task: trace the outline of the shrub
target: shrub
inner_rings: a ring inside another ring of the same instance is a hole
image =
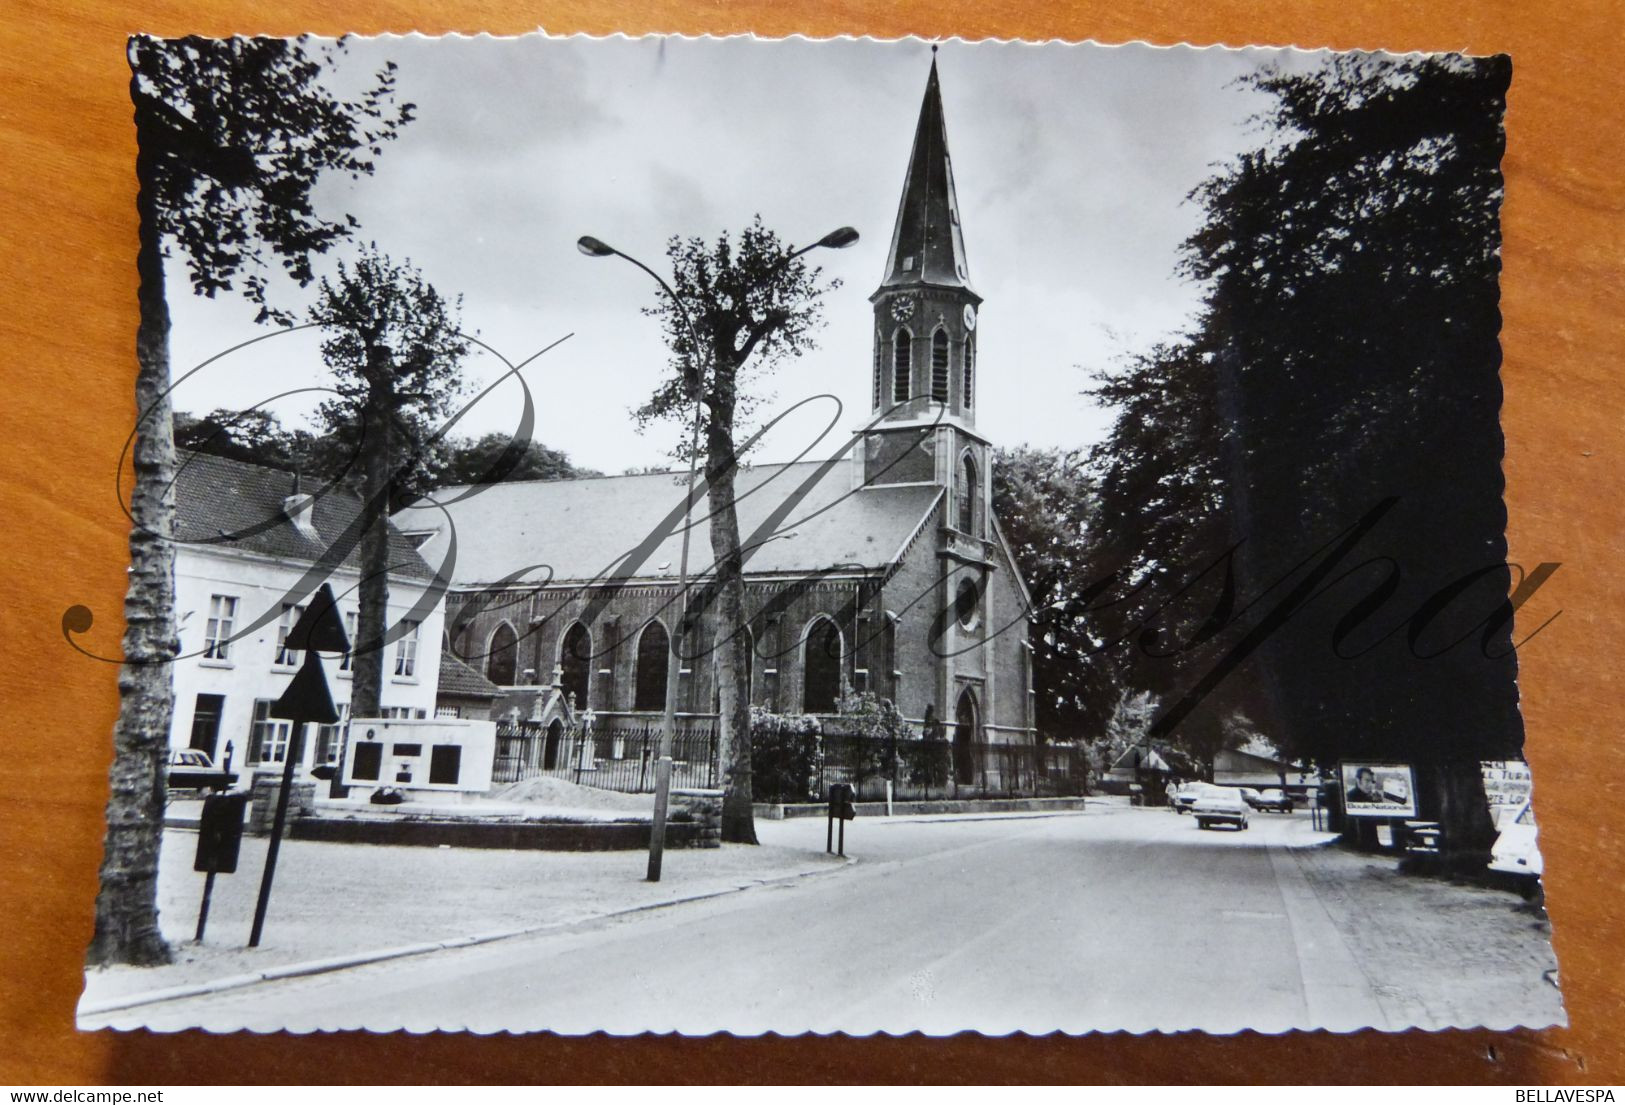
[[[797,802],[817,799],[816,788],[821,766],[820,723],[816,717],[798,714],[780,715],[759,707],[751,709],[751,755],[753,796],[758,800],[772,802]]]

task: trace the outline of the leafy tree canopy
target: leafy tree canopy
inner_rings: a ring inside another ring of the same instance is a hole
[[[1112,435],[1093,456],[1102,489],[1088,560],[1091,579],[1121,572],[1117,589],[1096,604],[1103,637],[1127,633],[1112,655],[1124,685],[1158,692],[1166,717],[1305,572],[1304,561],[1376,505],[1394,498],[1392,510],[1343,565],[1349,578],[1333,580],[1277,629],[1180,723],[1201,731],[1192,744],[1218,746],[1227,720],[1243,714],[1288,752],[1328,761],[1357,754],[1462,763],[1509,754],[1520,745],[1513,663],[1503,631],[1486,655],[1471,629],[1506,600],[1499,463],[1498,232],[1507,59],[1343,55],[1308,73],[1264,71],[1241,81],[1270,96],[1259,147],[1223,167],[1191,195],[1206,217],[1185,248],[1182,271],[1205,285],[1204,305],[1189,334],[1097,379],[1096,394],[1120,410]],[[1426,628],[1439,655],[1424,656],[1407,637],[1407,619],[1441,589],[1479,569],[1492,569]],[[1376,590],[1385,603],[1346,624],[1351,608]],[[1442,644],[1469,635],[1471,642],[1449,651]]]
[[[1095,736],[1115,696],[1112,661],[1100,655],[1085,613],[1088,564],[1088,539],[1098,507],[1098,487],[1079,450],[1020,448],[998,450],[993,468],[992,505],[1032,599],[1033,680],[1037,704],[1036,727],[1049,739],[1070,740]]]
[[[304,429],[286,429],[275,415],[263,410],[237,411],[218,408],[201,417],[184,412],[175,412],[175,436],[177,447],[276,468],[300,471],[319,480],[341,479],[355,472],[355,449]],[[433,442],[429,481],[424,490],[455,485],[523,480],[572,478],[600,474],[571,464],[566,453],[533,441],[517,443],[506,433],[495,432],[476,438],[455,436]]]
[[[376,75],[374,84],[354,100],[340,100],[320,79],[346,49],[344,40],[315,49],[308,38],[165,39],[135,36],[129,46],[145,173],[142,180],[166,255],[175,247],[185,256],[193,289],[207,297],[233,288],[236,275],[249,268],[242,291],[261,307],[260,320],[280,316],[266,304],[262,247],[271,246],[288,275],[302,285],[312,280],[311,255],[324,252],[354,227],[354,218],[328,219],[316,214],[310,191],[323,172],[334,171],[357,177],[371,173],[384,144],[414,117],[415,105],[396,102],[396,66],[390,61]]]
[[[713,244],[699,238],[672,238],[666,247],[672,273],[670,284],[682,306],[663,296],[643,313],[660,321],[671,355],[672,373],[664,379],[650,399],[632,412],[639,429],[668,418],[684,424],[692,417],[696,398],[702,402],[702,436],[725,430],[731,454],[737,416],[747,416],[761,398],[745,390],[749,380],[765,376],[785,361],[816,348],[816,335],[823,325],[821,296],[840,287],[839,279],[821,282],[822,270],[803,259],[757,216],[736,238],[725,231]],[[687,460],[686,441],[677,454]]]

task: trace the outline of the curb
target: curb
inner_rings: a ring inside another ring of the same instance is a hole
[[[198,983],[186,984],[80,1004],[76,1012],[78,1020],[141,1006],[235,990],[262,983],[333,972],[386,961],[485,944],[727,896],[761,887],[834,874],[860,862],[855,857],[841,857],[845,862],[831,868],[757,880],[747,884],[634,906],[605,913],[520,928],[469,935],[294,963]]]

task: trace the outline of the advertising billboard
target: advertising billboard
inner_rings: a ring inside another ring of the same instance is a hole
[[[1417,814],[1414,772],[1408,764],[1357,762],[1340,763],[1340,779],[1343,790],[1345,815],[1353,817],[1414,818]]]

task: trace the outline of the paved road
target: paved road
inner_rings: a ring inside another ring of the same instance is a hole
[[[1370,989],[1287,849],[1313,842],[1305,817],[1256,816],[1248,833],[1198,831],[1190,819],[1163,811],[1116,808],[1069,816],[935,820],[861,820],[852,824],[847,848],[860,862],[831,874],[549,934],[111,1014],[106,1023],[228,1029],[446,1028],[634,1032],[1011,1032],[1341,1027],[1382,1022]],[[761,824],[764,843],[823,849],[822,820]],[[667,879],[682,879],[683,852],[668,853]]]

